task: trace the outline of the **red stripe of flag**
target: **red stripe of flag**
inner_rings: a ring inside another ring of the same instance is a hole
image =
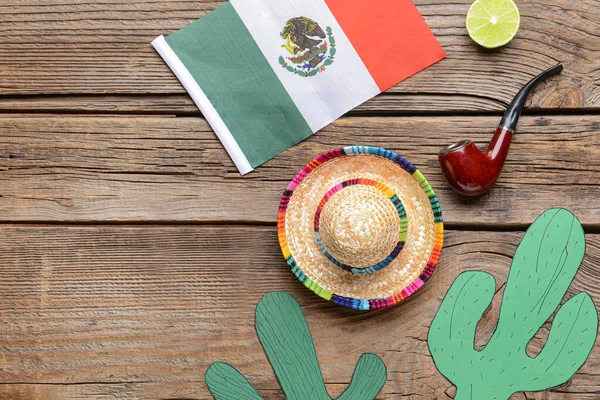
[[[411,0],[325,0],[329,7],[379,87],[381,91],[385,91],[399,82],[439,61],[445,57],[445,53],[428,26]]]

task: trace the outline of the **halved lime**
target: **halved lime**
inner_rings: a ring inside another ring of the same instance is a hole
[[[505,45],[511,41],[518,32],[520,25],[520,15],[519,10],[513,0],[476,0],[472,5],[467,15],[466,24],[467,31],[472,39],[481,46],[488,48],[497,48]]]

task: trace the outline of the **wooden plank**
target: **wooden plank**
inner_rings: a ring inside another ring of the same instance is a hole
[[[200,116],[201,113],[187,94],[167,94],[163,95],[76,95],[54,96],[10,96],[2,98],[0,102],[0,113],[59,113],[82,114],[157,114],[195,116]],[[349,113],[351,115],[407,115],[426,114],[431,115],[450,114],[454,115],[483,113],[483,110],[500,114],[507,108],[505,103],[488,99],[481,99],[476,105],[471,97],[464,95],[453,95],[451,101],[444,97],[420,94],[384,93],[368,101]],[[530,105],[525,112],[530,113],[544,110]]]
[[[158,34],[170,34],[221,5],[223,1],[199,0],[142,1],[133,0],[92,3],[82,0],[72,0],[48,3],[42,0],[8,0],[0,11],[0,95],[46,94],[182,94],[182,88],[149,44]],[[496,111],[509,101],[517,90],[529,79],[543,69],[561,61],[567,67],[562,77],[553,79],[536,92],[531,104],[545,108],[598,108],[600,104],[600,50],[597,46],[600,16],[597,0],[553,0],[544,2],[525,0],[519,2],[522,18],[521,30],[517,38],[503,49],[491,52],[482,50],[469,39],[463,24],[471,0],[416,0],[417,6],[448,53],[448,59],[395,87],[391,92],[400,93],[395,110],[412,110],[414,97],[414,110],[442,111],[458,109],[456,103],[464,104],[465,110]]]
[[[354,362],[362,352],[371,351],[381,356],[388,366],[389,378],[380,399],[450,398],[453,388],[434,368],[425,339],[432,319],[447,289],[462,270],[484,270],[496,276],[499,295],[507,276],[510,260],[523,233],[515,232],[448,232],[440,266],[423,290],[407,302],[390,310],[368,313],[339,308],[318,298],[299,283],[282,260],[274,227],[194,226],[144,227],[67,227],[6,225],[0,228],[0,354],[2,359],[0,394],[1,398],[83,398],[121,396],[128,398],[180,398],[211,399],[203,384],[203,374],[210,363],[219,359],[235,364],[268,399],[282,398],[279,388],[253,330],[253,309],[262,295],[273,290],[285,290],[297,297],[305,312],[314,337],[324,376],[333,395],[340,393],[350,379]],[[600,391],[600,341],[586,364],[571,382],[549,394],[533,395],[527,398],[553,400],[590,399]],[[567,297],[586,290],[600,305],[600,235],[588,235],[588,255]],[[491,310],[480,323],[478,345],[482,345],[493,330],[500,297],[496,297]],[[549,327],[544,327],[532,343],[533,348],[540,347]]]
[[[504,173],[493,191],[479,199],[466,199],[454,194],[443,180],[436,155],[442,145],[470,137],[481,145],[489,140],[498,121],[496,117],[345,118],[258,169],[247,177],[241,177],[205,121],[199,118],[132,117],[4,116],[0,121],[0,221],[140,222],[225,222],[230,221],[274,224],[281,193],[297,172],[316,155],[336,147],[348,145],[374,145],[395,150],[417,165],[428,178],[439,196],[446,222],[457,226],[522,225],[530,223],[545,209],[556,206],[571,208],[587,226],[599,226],[600,213],[596,203],[600,193],[599,116],[563,116],[525,117],[515,138]]]

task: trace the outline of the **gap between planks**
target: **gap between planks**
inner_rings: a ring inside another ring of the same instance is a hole
[[[169,228],[176,229],[185,227],[188,228],[192,227],[205,228],[215,227],[222,228],[271,228],[276,229],[276,222],[262,221],[245,221],[241,220],[223,221],[189,221],[183,222],[175,221],[154,221],[150,220],[128,221],[121,222],[115,221],[54,221],[6,220],[0,222],[0,229],[21,228],[45,228],[50,227],[75,228],[87,228],[91,227],[133,229],[144,228],[149,229],[158,228],[162,229]],[[525,232],[532,224],[490,223],[468,223],[464,224],[460,223],[444,223],[444,231],[497,232]],[[600,223],[598,224],[582,224],[586,234],[600,234]]]
[[[5,114],[11,116],[22,114],[47,115],[102,116],[100,115],[117,116],[126,115],[133,116],[204,117],[187,95],[175,94],[145,95],[147,94],[127,94],[94,95],[78,94],[53,94],[0,96],[0,115]],[[401,102],[411,100],[399,93],[383,93],[352,110],[345,116],[364,117],[388,117],[483,116],[502,115],[508,104],[499,101],[494,108],[489,110],[470,110],[451,107],[445,110],[435,108],[431,111],[421,109],[403,110]],[[596,115],[600,115],[600,107],[562,108],[549,108],[531,107],[531,100],[522,115],[535,116]],[[449,105],[456,100],[457,95],[432,93],[417,93],[426,101],[430,97],[434,102],[447,97]],[[487,97],[482,97],[482,101],[489,101]]]

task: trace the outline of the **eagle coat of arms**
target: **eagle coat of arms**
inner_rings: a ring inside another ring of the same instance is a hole
[[[320,73],[325,71],[327,67],[333,64],[336,52],[336,44],[331,27],[327,26],[324,30],[318,23],[311,19],[306,17],[291,18],[287,23],[280,34],[285,43],[281,46],[285,51],[285,55],[280,56],[279,61],[280,65],[289,71],[302,77],[312,77]]]

